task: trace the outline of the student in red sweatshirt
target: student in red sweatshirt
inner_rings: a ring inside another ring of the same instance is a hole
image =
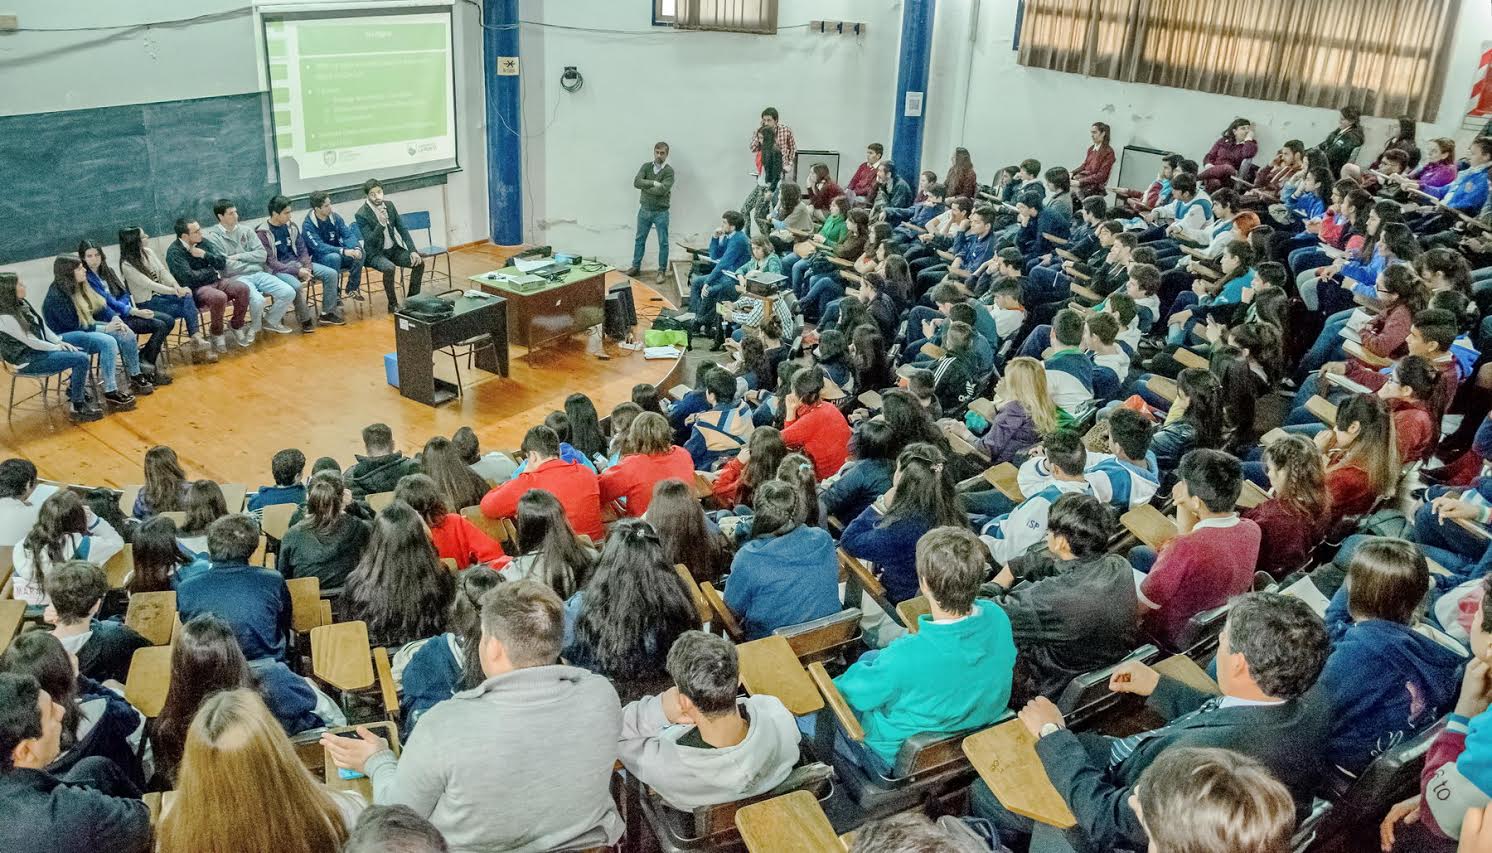
[[[549,491],[558,499],[576,533],[588,536],[598,544],[605,537],[601,514],[600,488],[597,474],[578,462],[566,462],[560,459],[559,439],[554,430],[542,425],[531,428],[526,435],[520,449],[529,462],[525,471],[487,494],[480,503],[483,514],[490,518],[507,518],[516,516],[518,502],[531,488]]]
[[[1140,572],[1149,572],[1138,590],[1144,623],[1152,637],[1174,649],[1187,622],[1197,614],[1224,604],[1232,597],[1250,591],[1261,539],[1260,526],[1239,516],[1235,510],[1242,483],[1241,463],[1223,450],[1196,449],[1185,454],[1177,469],[1178,482],[1173,490],[1179,535],[1164,544],[1158,554],[1142,545],[1131,551],[1130,560]]]
[[[501,545],[459,513],[450,511],[432,478],[423,474],[412,474],[400,479],[395,490],[395,499],[409,504],[424,520],[439,558],[455,560],[458,570],[481,564],[500,570],[510,562]]]
[[[848,456],[848,447],[852,431],[846,419],[837,407],[821,398],[825,382],[825,373],[816,365],[799,371],[793,376],[792,391],[784,401],[786,416],[781,436],[784,444],[790,450],[801,450],[813,461],[816,477],[821,480],[831,476],[842,467]]]
[[[623,458],[600,476],[601,502],[622,501],[624,515],[641,518],[650,503],[655,485],[662,480],[675,479],[690,485],[694,484],[695,472],[692,458],[686,449],[671,444],[672,431],[666,419],[657,413],[645,412],[636,417],[630,426],[623,448]]]
[[[872,142],[867,145],[865,162],[859,165],[845,189],[851,202],[869,199],[876,187],[876,171],[884,153],[884,148],[880,143]]]

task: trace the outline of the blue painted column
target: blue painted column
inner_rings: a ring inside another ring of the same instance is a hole
[[[516,69],[510,64],[504,69],[503,58],[519,58],[519,0],[484,0],[483,60],[485,85],[486,147],[489,229],[492,242],[499,245],[517,245],[523,242],[521,104],[522,77],[517,73],[505,74],[501,70],[522,70],[519,64]]]
[[[915,188],[920,168],[932,39],[936,0],[904,0],[896,97],[894,105],[894,124],[891,156],[901,177]],[[910,100],[915,115],[908,115]]]

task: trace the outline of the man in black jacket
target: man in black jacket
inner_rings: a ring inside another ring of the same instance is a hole
[[[425,259],[415,250],[413,240],[394,204],[385,200],[382,184],[376,179],[368,179],[363,187],[367,201],[355,213],[355,220],[363,239],[363,247],[366,254],[365,265],[381,271],[390,312],[397,310],[398,302],[394,278],[395,266],[410,269],[407,296],[414,296],[420,292]]]
[[[1308,812],[1323,763],[1317,747],[1324,741],[1329,721],[1320,703],[1307,703],[1303,698],[1321,672],[1329,646],[1322,620],[1301,600],[1274,593],[1251,593],[1234,600],[1216,657],[1221,697],[1196,690],[1135,661],[1121,665],[1110,680],[1110,690],[1146,697],[1146,705],[1169,722],[1161,728],[1122,738],[1068,731],[1055,704],[1042,697],[1027,704],[1018,717],[1038,740],[1035,749],[1052,783],[1078,821],[1066,834],[1065,842],[1076,850],[1145,850],[1147,833],[1128,801],[1140,774],[1165,750],[1182,746],[1227,748],[1261,762],[1291,793],[1299,813]],[[973,812],[992,821],[1011,837],[1034,833],[1041,838],[1041,849],[1062,848],[1058,831],[1005,810],[981,781],[971,792]]]
[[[147,807],[116,765],[106,759],[94,757],[81,760],[64,777],[55,777],[43,770],[59,756],[63,711],[30,675],[0,674],[0,815],[0,848],[10,853],[144,853],[152,848],[152,830]]]

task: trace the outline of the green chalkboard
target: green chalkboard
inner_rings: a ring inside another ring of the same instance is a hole
[[[0,173],[5,176],[6,190],[0,194],[0,264],[74,251],[79,240],[85,237],[107,245],[116,242],[119,228],[137,224],[153,235],[168,234],[177,216],[192,215],[212,223],[211,202],[220,196],[236,199],[247,217],[255,216],[276,189],[265,93],[0,117]]]

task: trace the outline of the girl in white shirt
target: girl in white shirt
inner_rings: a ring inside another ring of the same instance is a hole
[[[13,556],[16,597],[33,606],[44,606],[51,603],[46,591],[46,577],[52,566],[71,560],[84,560],[102,566],[123,549],[124,543],[119,533],[106,521],[96,516],[75,492],[62,488],[43,502],[35,525],[15,550]]]

